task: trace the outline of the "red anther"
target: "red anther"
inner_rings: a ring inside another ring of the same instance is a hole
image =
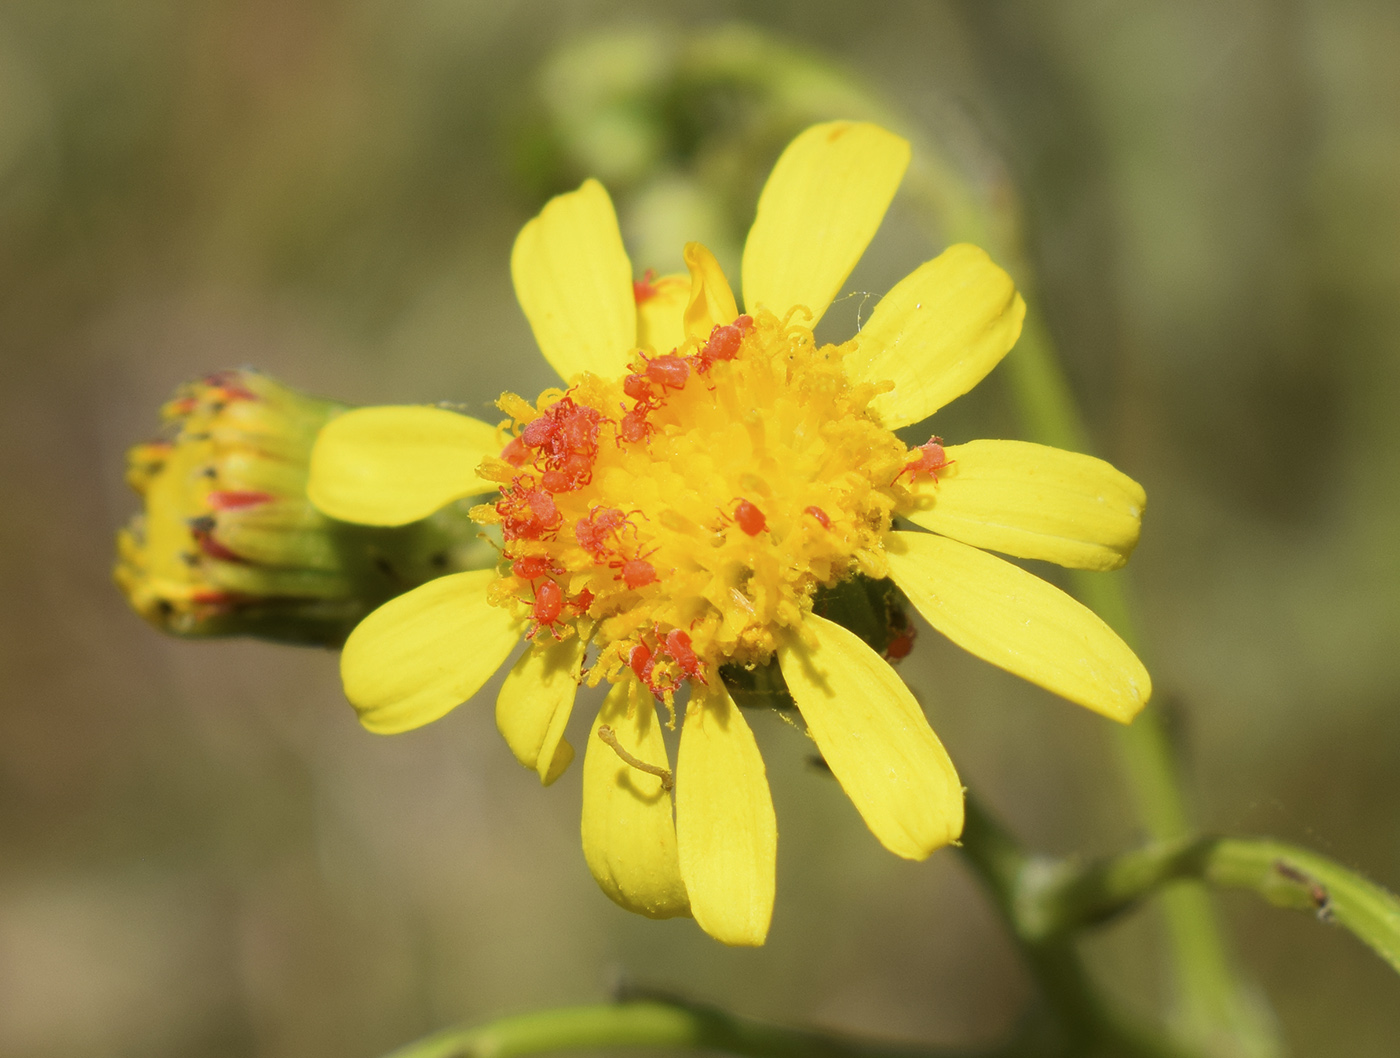
[[[885,649],[885,657],[893,662],[902,659],[911,653],[915,638],[915,631],[912,626],[893,637]]]
[[[208,556],[219,560],[237,563],[244,563],[248,561],[215,539],[212,535],[197,533],[195,537],[196,542],[202,552]]]
[[[654,269],[647,269],[642,278],[633,282],[633,289],[635,302],[640,304],[656,296],[658,292],[655,286],[656,273]]]
[[[652,664],[652,651],[643,643],[639,643],[631,649],[629,657],[629,665],[638,679],[645,681],[649,680]]]
[[[934,480],[938,480],[938,472],[951,464],[941,443],[941,438],[933,437],[930,441],[914,450],[920,453],[914,461],[906,465],[900,474],[909,473],[914,481],[922,474],[926,474]]]
[[[524,428],[520,437],[524,445],[530,448],[542,447],[550,441],[559,430],[559,424],[556,418],[547,412],[528,423]]]
[[[734,518],[743,532],[751,536],[756,536],[767,528],[766,519],[762,511],[748,500],[740,500],[734,512]]]
[[[211,589],[202,589],[194,592],[190,597],[192,602],[204,605],[221,605],[235,602],[238,597],[235,593]]]
[[[804,513],[811,515],[823,528],[830,529],[830,518],[820,507],[814,506],[809,506],[804,509]]]
[[[544,575],[549,570],[549,561],[546,556],[528,555],[515,559],[512,565],[512,572],[515,576],[528,581],[536,579]]]
[[[685,677],[702,679],[699,660],[692,648],[692,641],[687,633],[676,628],[667,634],[665,642],[665,652],[674,660]]]
[[[682,389],[688,380],[690,369],[684,359],[673,354],[667,354],[651,360],[647,365],[646,375],[652,381],[667,388]]]
[[[642,374],[632,374],[627,376],[623,383],[624,394],[635,400],[648,400],[653,394],[653,390],[646,376]]]
[[[225,510],[246,508],[269,502],[273,499],[272,495],[263,491],[240,490],[217,490],[209,493],[207,497],[207,504],[215,510]]]
[[[254,401],[259,399],[258,395],[241,385],[235,384],[220,385],[221,395],[225,401],[247,400]]]
[[[657,581],[658,577],[652,564],[641,558],[635,558],[624,561],[621,565],[620,578],[629,590],[635,590]]]
[[[518,468],[524,465],[530,458],[527,448],[521,437],[516,436],[503,449],[501,458],[506,462]]]
[[[247,563],[246,559],[230,549],[214,537],[215,521],[212,515],[191,519],[190,526],[192,536],[200,551],[209,557],[224,561],[239,563]]]
[[[257,400],[258,396],[241,384],[244,376],[243,372],[233,369],[215,372],[205,377],[204,382],[212,387],[220,389],[225,400]]]

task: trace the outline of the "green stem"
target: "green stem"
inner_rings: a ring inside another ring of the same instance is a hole
[[[1062,866],[1042,873],[1038,881],[1019,892],[1019,917],[1036,940],[1065,935],[1105,921],[1133,907],[1165,885],[1187,878],[1220,886],[1250,889],[1274,906],[1302,910],[1347,929],[1400,973],[1400,899],[1367,879],[1312,851],[1266,839],[1201,838],[1150,846],[1077,869]]]
[[[1045,862],[1029,853],[969,794],[961,852],[983,882],[1012,931],[1035,978],[1054,1025],[1054,1037],[1049,1043],[1049,1053],[1068,1055],[1114,1055],[1123,1058],[1177,1058],[1187,1052],[1163,1036],[1128,1020],[1106,1002],[1090,979],[1067,931],[1044,929],[1046,910],[1026,897],[1026,890],[1047,873]]]
[[[560,1051],[626,1047],[699,1049],[757,1058],[1069,1058],[1182,1058],[1190,1051],[1125,1019],[1106,1004],[1093,987],[1073,947],[1073,935],[1132,909],[1164,886],[1190,879],[1251,890],[1275,906],[1307,911],[1346,928],[1400,972],[1400,900],[1382,888],[1317,853],[1265,839],[1202,839],[1153,845],[1080,868],[1030,855],[971,797],[961,852],[986,886],[1026,956],[1052,1018],[1049,1029],[1032,1022],[1015,1042],[990,1050],[932,1048],[854,1039],[832,1034],[788,1028],[737,1016],[708,1006],[659,997],[541,1011],[473,1027],[449,1029],[396,1050],[385,1058],[506,1058]]]
[[[668,999],[643,1000],[562,1008],[506,1018],[475,1027],[451,1029],[400,1048],[385,1058],[511,1058],[554,1051],[624,1047],[704,1049],[757,1058],[973,1058],[1015,1058],[1024,1052],[947,1050],[862,1041],[822,1033],[787,1028],[735,1016],[714,1008]]]
[[[1190,1038],[1209,1041],[1224,1031],[1242,1043],[1247,1054],[1264,1056],[1278,1051],[1269,1020],[1256,1011],[1237,978],[1218,917],[1207,893],[1199,887],[1179,886],[1163,895],[1162,906],[1172,960],[1179,1022]],[[1150,705],[1117,738],[1123,770],[1138,816],[1149,837],[1156,841],[1176,841],[1194,832],[1173,744],[1160,709]],[[1004,363],[1028,435],[1038,442],[1070,450],[1089,451],[1088,435],[1065,378],[1055,358],[1053,344],[1032,303],[1020,341]],[[1137,649],[1137,636],[1122,576],[1075,571],[1071,576],[1074,593]]]
[[[1162,894],[1161,902],[1169,946],[1178,971],[1176,981],[1179,1021],[1192,1038],[1207,1038],[1224,1025],[1251,1041],[1250,1053],[1267,1054],[1275,1050],[1267,1021],[1256,1016],[1241,990],[1216,912],[1208,893],[1199,886],[1181,885]],[[1152,841],[1173,842],[1187,839],[1195,833],[1183,788],[1175,749],[1161,707],[1149,705],[1131,724],[1115,732],[1125,778],[1144,829]],[[1137,637],[1121,577],[1075,571],[1071,578],[1075,594],[1137,648]]]

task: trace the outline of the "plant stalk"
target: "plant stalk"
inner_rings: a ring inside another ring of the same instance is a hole
[[[721,1010],[675,999],[652,998],[611,1003],[561,1008],[500,1019],[480,1026],[450,1029],[395,1050],[384,1058],[511,1058],[548,1052],[603,1048],[638,1047],[717,1051],[752,1058],[1018,1058],[1024,1052],[949,1050],[861,1040],[813,1031],[792,1029],[733,1015]]]

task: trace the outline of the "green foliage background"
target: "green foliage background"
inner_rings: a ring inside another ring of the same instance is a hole
[[[1231,0],[1225,3],[759,2],[662,5],[618,2],[12,0],[0,7],[0,651],[0,1054],[7,1056],[371,1056],[448,1022],[603,996],[621,980],[666,986],[755,1015],[946,1042],[997,1039],[1030,987],[984,900],[951,855],[914,867],[880,851],[799,735],[775,721],[759,725],[780,819],[779,902],[769,946],[753,953],[723,950],[689,924],[628,917],[598,894],[578,852],[576,775],[545,791],[509,757],[481,700],[422,732],[386,740],[364,734],[339,695],[333,654],[254,644],[168,642],[138,622],[108,583],[112,531],[135,505],[120,482],[123,447],[153,431],[156,407],[181,379],[248,362],[303,388],[358,403],[452,399],[483,410],[503,387],[531,393],[549,382],[508,286],[510,240],[546,190],[531,139],[537,69],[554,48],[588,31],[745,20],[833,57],[930,127],[955,115],[993,143],[1025,193],[1046,311],[1101,450],[1149,489],[1144,539],[1133,563],[1150,668],[1179,725],[1206,826],[1302,841],[1392,886],[1400,885],[1400,296],[1400,9],[1382,0]],[[1135,838],[1105,723],[971,659],[927,633],[904,669],[968,780],[1037,847],[1103,852]],[[1390,1056],[1400,1032],[1397,983],[1381,962],[1340,932],[1229,895],[1221,899],[1242,959],[1268,993],[1296,1055]],[[1091,943],[1095,968],[1135,1004],[1155,1003],[1155,919],[1143,914]],[[996,375],[938,425],[950,441],[1017,431]],[[852,286],[879,292],[916,260],[908,241],[887,230]]]

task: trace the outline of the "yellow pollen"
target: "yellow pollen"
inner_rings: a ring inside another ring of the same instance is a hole
[[[908,494],[898,481],[909,460],[908,448],[866,411],[879,386],[849,382],[840,363],[855,344],[817,346],[809,330],[763,312],[660,357],[635,356],[631,376],[607,380],[586,374],[568,391],[548,390],[533,406],[509,393],[498,404],[511,417],[513,438],[499,460],[488,460],[481,472],[503,486],[499,501],[472,511],[479,522],[500,524],[506,541],[501,571],[489,598],[532,623],[532,635],[581,635],[599,651],[588,681],[622,678],[628,666],[668,703],[684,679],[710,681],[720,665],[764,662],[811,608],[813,591],[861,572],[878,578],[886,573],[882,542],[893,512]]]

